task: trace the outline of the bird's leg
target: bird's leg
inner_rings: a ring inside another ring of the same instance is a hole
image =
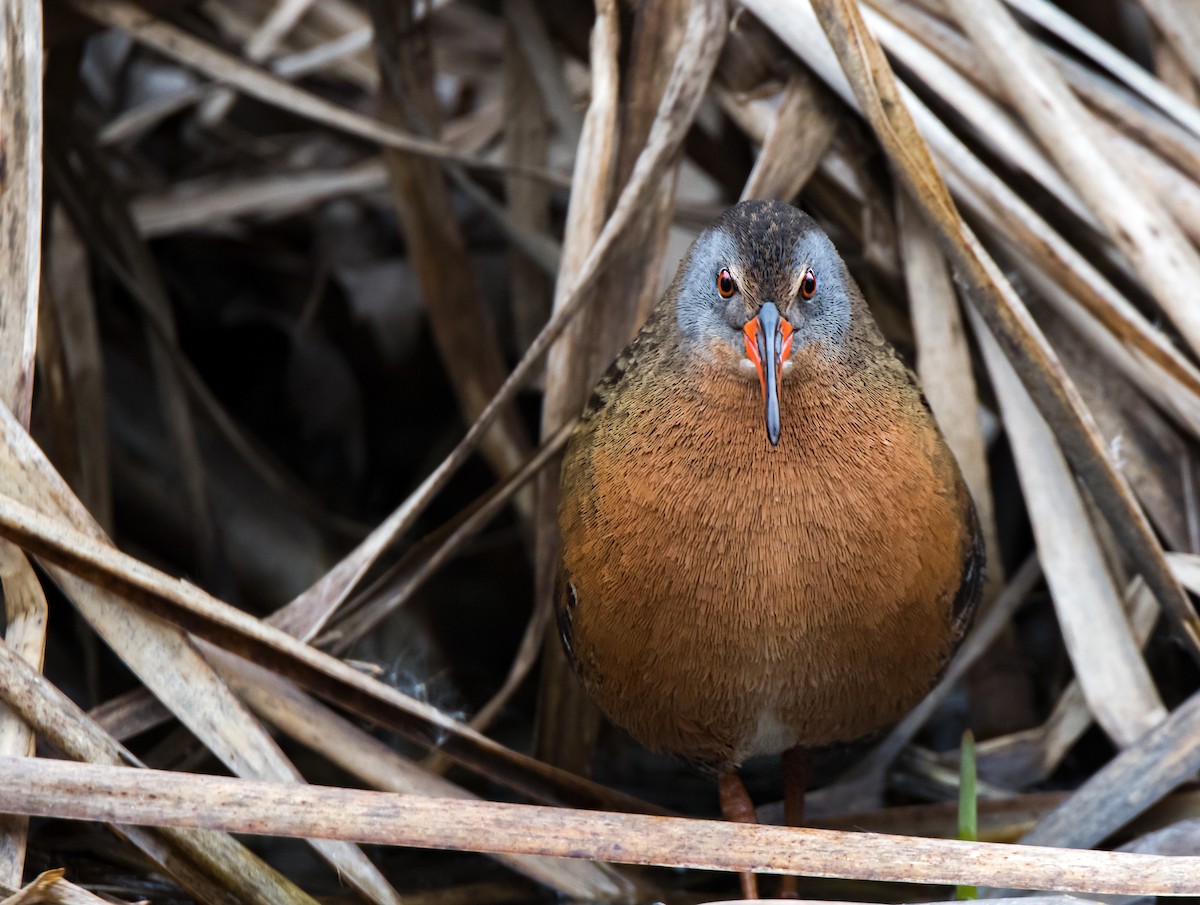
[[[797,827],[804,825],[805,798],[811,775],[811,759],[809,750],[798,745],[785,751],[782,756],[782,770],[784,785],[784,818],[786,826]],[[785,875],[780,878],[779,894],[780,898],[798,898],[798,878],[793,875]]]
[[[732,768],[720,774],[718,781],[718,788],[721,813],[726,820],[744,823],[757,823],[757,817],[753,803],[738,773]],[[742,872],[740,876],[743,899],[758,899],[757,876],[751,872]]]

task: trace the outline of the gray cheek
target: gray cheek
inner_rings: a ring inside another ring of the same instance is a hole
[[[849,301],[843,288],[839,285],[826,285],[806,313],[802,325],[796,330],[799,335],[795,338],[806,344],[820,344],[831,348],[840,345],[849,333],[851,313]],[[830,297],[836,301],[829,302]]]
[[[740,336],[726,320],[723,309],[713,305],[691,305],[677,307],[677,316],[682,336],[695,352],[705,357],[711,357],[713,340],[726,342],[737,354],[741,354]]]
[[[716,292],[715,283],[717,273],[723,268],[731,265],[736,250],[730,238],[722,233],[708,232],[700,236],[695,242],[683,264],[678,286],[679,291],[676,303],[676,315],[682,336],[694,342],[717,335],[724,327],[723,314],[725,307]]]

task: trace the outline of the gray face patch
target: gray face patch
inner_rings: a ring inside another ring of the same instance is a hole
[[[793,350],[815,344],[831,350],[845,338],[850,326],[851,308],[845,284],[846,274],[843,263],[827,236],[805,215],[785,205],[763,206],[759,214],[730,223],[728,214],[698,237],[681,264],[676,280],[676,317],[684,342],[695,354],[708,355],[714,343],[726,343],[737,358],[743,356],[742,328],[766,301],[773,302],[794,330]],[[721,297],[717,289],[717,275],[728,268],[739,289],[729,300]],[[812,298],[804,299],[799,292],[806,269],[812,268],[817,284]]]
[[[737,332],[725,321],[725,312],[730,300],[722,299],[717,290],[717,275],[723,269],[729,269],[737,281],[739,254],[732,237],[724,232],[709,228],[697,238],[682,263],[678,280],[676,315],[681,333],[690,343],[702,347],[707,339],[728,333],[731,339],[737,339]]]
[[[845,267],[839,255],[826,235],[814,226],[798,239],[793,251],[792,268],[797,277],[795,284],[798,288],[806,270],[811,269],[816,279],[816,291],[811,299],[806,300],[798,294],[786,314],[795,329],[793,344],[808,345],[814,343],[830,347],[840,344],[849,330],[851,314],[849,294],[845,285]]]

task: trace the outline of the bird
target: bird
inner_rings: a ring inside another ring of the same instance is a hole
[[[722,816],[753,823],[755,811],[738,771],[751,756],[782,755],[786,822],[800,825],[811,750],[870,737],[900,720],[934,685],[969,626],[982,588],[985,555],[974,503],[916,378],[885,339],[837,249],[810,215],[778,201],[743,201],[728,209],[695,239],[649,319],[597,384],[565,449],[560,472],[558,516],[560,551],[553,603],[563,649],[585,691],[609,719],[647,749],[673,756],[716,778]],[[757,898],[755,875],[742,874],[743,895]]]

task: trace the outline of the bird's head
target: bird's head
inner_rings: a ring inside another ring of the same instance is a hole
[[[777,202],[749,201],[731,207],[696,239],[682,263],[674,284],[676,316],[685,346],[694,354],[701,355],[739,379],[757,380],[761,384],[768,438],[773,446],[779,442],[781,427],[780,398],[783,376],[791,369],[796,353],[817,345],[832,353],[844,339],[850,326],[852,282],[832,242],[808,215],[789,205]]]

